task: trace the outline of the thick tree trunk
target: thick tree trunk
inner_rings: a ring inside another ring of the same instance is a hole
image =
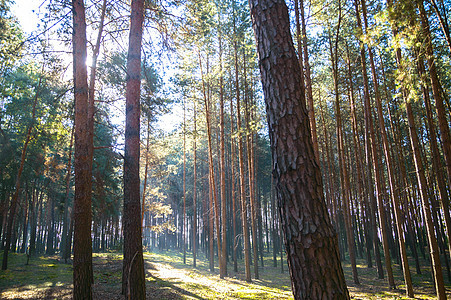
[[[139,169],[140,149],[140,98],[141,76],[141,56],[142,30],[144,15],[144,0],[131,0],[131,19],[127,65],[126,105],[125,149],[124,154],[124,201],[123,218],[124,250],[122,285],[122,292],[126,297],[126,299],[141,300],[146,298],[145,279],[143,255],[142,242]]]
[[[92,218],[91,203],[92,183],[91,179],[92,167],[92,160],[89,155],[92,146],[89,142],[88,109],[88,89],[86,63],[87,52],[86,47],[86,32],[85,11],[84,2],[81,0],[73,0],[73,49],[74,71],[75,115],[75,153],[74,157],[75,181],[74,216],[74,278],[74,293],[73,291],[74,300],[82,299],[87,300],[92,299],[92,284],[93,280],[92,265],[92,255],[91,222]]]
[[[296,57],[290,31],[288,11],[285,1],[251,0],[250,5],[259,58],[260,69],[266,105],[274,166],[273,173],[275,177],[282,224],[284,233],[293,292],[295,299],[348,299],[349,296],[339,258],[338,243],[327,212],[323,194],[320,168],[316,161],[312,141],[304,94],[297,75],[301,72]]]

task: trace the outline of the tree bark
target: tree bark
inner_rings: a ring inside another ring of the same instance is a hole
[[[320,168],[316,161],[312,143],[310,127],[306,107],[304,91],[301,86],[298,75],[301,71],[296,56],[290,32],[288,9],[283,0],[250,0],[250,7],[259,58],[259,62],[266,105],[274,166],[272,171],[275,178],[278,198],[292,284],[292,288],[295,299],[348,299],[349,296],[339,258],[338,242],[327,212],[323,194]]]
[[[92,251],[91,228],[92,213],[91,206],[92,180],[91,182],[92,170],[92,160],[89,155],[91,145],[89,141],[88,108],[88,89],[86,63],[87,52],[86,47],[86,33],[85,10],[84,4],[82,0],[73,0],[73,41],[74,75],[75,111],[75,152],[74,159],[75,181],[74,216],[74,280],[74,300],[83,299],[92,299],[92,284],[93,280],[92,265]]]
[[[141,56],[142,30],[144,15],[144,0],[132,0],[131,5],[130,30],[127,63],[126,104],[125,152],[124,153],[124,202],[123,217],[124,249],[122,284],[122,292],[126,297],[126,299],[141,300],[146,298],[145,278],[144,267],[142,243],[140,189],[139,167],[140,151],[140,98],[141,76]]]

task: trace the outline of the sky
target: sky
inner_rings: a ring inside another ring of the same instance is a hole
[[[16,0],[11,9],[12,14],[16,16],[22,28],[27,35],[31,34],[34,30],[38,29],[39,19],[39,15],[43,15],[45,8],[47,4],[48,0]],[[156,128],[161,129],[167,132],[172,131],[180,122],[182,113],[177,106],[173,106],[172,111],[160,117],[159,120],[155,126]],[[119,123],[123,122],[120,120],[115,120]]]
[[[14,5],[12,7],[12,12],[18,19],[24,31],[29,34],[30,33],[37,28],[37,25],[39,21],[37,14],[39,11],[39,6],[43,3],[45,3],[45,0],[16,0]]]

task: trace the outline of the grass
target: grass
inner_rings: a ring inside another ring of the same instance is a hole
[[[68,264],[59,263],[58,257],[38,257],[30,260],[27,266],[27,256],[24,254],[10,253],[8,257],[9,269],[4,271],[0,271],[0,299],[64,299],[70,296],[72,285],[72,266]]]
[[[278,267],[273,267],[272,257],[265,257],[264,262],[265,267],[260,269],[260,280],[253,279],[252,283],[246,283],[243,262],[239,263],[239,272],[233,272],[233,265],[228,263],[228,277],[220,280],[217,259],[215,263],[215,272],[210,272],[208,262],[203,254],[199,253],[197,264],[197,268],[192,268],[192,257],[188,253],[184,264],[181,252],[170,250],[163,252],[145,253],[147,298],[160,300],[169,299],[292,299],[290,279],[285,263],[285,272],[281,273],[280,265],[278,260]],[[63,263],[57,256],[48,257],[44,256],[31,259],[29,265],[26,265],[27,255],[12,253],[9,258],[9,269],[5,271],[0,271],[0,299],[72,299],[72,265]],[[406,299],[404,289],[402,273],[398,265],[394,264],[395,280],[398,286],[395,290],[388,289],[386,279],[377,279],[377,273],[375,268],[368,268],[359,260],[358,271],[361,285],[353,285],[351,267],[347,262],[342,263],[352,299]],[[124,299],[121,295],[122,257],[121,253],[95,253],[93,257],[94,279],[94,299]],[[416,299],[435,299],[430,272],[423,260],[422,275],[416,274],[414,268],[411,268]],[[451,290],[448,280],[447,290]]]

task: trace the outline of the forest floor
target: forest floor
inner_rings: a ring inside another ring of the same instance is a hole
[[[282,274],[279,260],[277,268],[273,266],[272,257],[265,257],[265,267],[260,269],[260,279],[248,284],[244,279],[243,265],[239,264],[239,273],[233,272],[233,264],[228,264],[229,277],[220,280],[216,261],[215,273],[209,272],[208,262],[201,253],[197,263],[197,268],[193,270],[191,254],[187,254],[186,264],[183,264],[183,257],[180,252],[167,251],[163,253],[145,253],[147,288],[147,299],[292,299],[290,281],[286,264]],[[0,299],[72,299],[72,264],[66,264],[57,256],[44,256],[31,259],[27,266],[27,255],[12,253],[9,259],[9,269],[5,271],[0,271]],[[367,269],[365,265],[358,265],[360,285],[352,285],[352,275],[350,265],[345,263],[344,269],[352,299],[404,299],[403,280],[401,271],[398,265],[394,265],[395,279],[399,287],[395,290],[388,290],[386,280],[377,279],[376,268]],[[121,293],[122,255],[118,253],[95,253],[93,258],[94,276],[94,299],[103,300],[123,299]],[[430,272],[425,267],[422,271],[422,275],[417,275],[412,267],[412,277],[414,284],[416,299],[434,299],[434,295]],[[451,286],[447,277],[447,290],[451,292]],[[451,294],[447,295],[451,300]]]

